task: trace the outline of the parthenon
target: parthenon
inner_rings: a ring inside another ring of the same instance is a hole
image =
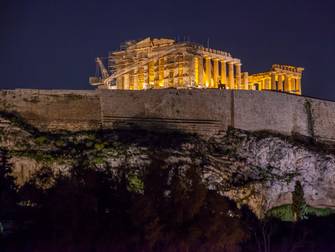
[[[270,71],[248,75],[248,72],[242,72],[241,68],[242,64],[240,59],[232,57],[231,53],[204,47],[202,45],[187,41],[179,42],[172,39],[157,39],[147,38],[139,41],[128,41],[121,45],[120,50],[111,52],[108,57],[108,65],[106,69],[101,58],[97,58],[98,76],[90,77],[90,84],[99,88],[110,89],[141,90],[146,89],[173,88],[220,88],[242,90],[271,90],[296,94],[301,95],[301,79],[304,68],[274,64]]]

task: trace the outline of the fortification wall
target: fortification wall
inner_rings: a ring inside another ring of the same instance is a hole
[[[311,113],[310,127],[313,132],[313,136],[317,139],[321,141],[335,141],[335,102],[331,102],[322,100],[312,99],[306,98],[306,102],[310,104],[310,115]]]
[[[295,134],[310,136],[308,125],[308,117],[305,110],[305,98],[300,96],[290,95],[282,93],[272,92],[263,92],[237,91],[234,95],[234,127],[241,129],[252,131],[264,130],[278,132],[288,135]]]
[[[204,135],[210,134],[226,129],[230,123],[230,100],[231,96],[229,92],[217,92],[217,90],[206,90],[205,94],[202,90],[187,90],[165,89],[167,90],[133,91],[122,90],[118,91],[101,91],[102,116],[103,126],[108,128],[119,127],[126,127],[132,125],[160,130],[177,129],[193,133],[198,133]]]
[[[211,135],[221,130],[226,130],[229,126],[250,131],[270,131],[288,135],[300,135],[313,137],[320,141],[335,141],[335,131],[331,130],[335,127],[335,103],[306,97],[274,92],[237,91],[209,89],[203,90],[184,90],[166,89],[168,90],[130,91],[101,91],[100,96],[102,104],[102,123],[106,128],[123,127],[134,125],[159,129],[179,129],[189,132],[194,132],[203,135]]]
[[[21,89],[15,90],[3,90],[0,94],[0,110],[19,113],[28,122],[42,130],[58,130],[62,129],[75,131],[78,130],[86,130],[99,128],[101,125],[101,117],[99,97],[96,92],[92,91],[60,90],[43,90]]]
[[[305,97],[273,92],[266,92],[207,89],[181,90],[171,89],[139,91],[117,90],[79,91],[69,90],[19,90],[3,90],[0,94],[0,110],[20,113],[26,120],[42,130],[83,130],[105,128],[115,128],[136,126],[158,130],[179,130],[206,135],[210,135],[226,130],[229,126],[245,130],[254,131],[266,130],[288,135],[297,134],[312,137],[319,141],[328,141],[335,142],[335,102],[327,101]]]

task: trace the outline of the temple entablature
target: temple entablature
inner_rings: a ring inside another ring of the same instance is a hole
[[[298,73],[302,74],[303,70],[305,69],[301,67],[298,67],[286,65],[273,64],[272,66],[272,70],[278,72],[285,72],[294,73]]]

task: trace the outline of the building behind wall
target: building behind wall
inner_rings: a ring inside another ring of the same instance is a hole
[[[304,69],[300,67],[295,67],[291,66],[274,64],[271,70],[266,72],[259,73],[249,76],[249,83],[251,84],[248,89],[267,90],[273,90],[290,93],[301,95],[301,83],[302,73]]]
[[[108,65],[106,69],[101,59],[97,57],[97,63],[102,76],[90,78],[90,83],[99,88],[134,90],[168,88],[218,88],[252,90],[273,90],[297,94],[301,94],[301,80],[303,68],[283,65],[273,65],[271,70],[267,72],[250,75],[246,72],[242,72],[241,68],[242,64],[240,59],[234,57],[229,53],[219,50],[207,48],[195,43],[189,42],[177,42],[171,39],[157,39],[148,38],[138,41],[129,41],[122,44],[120,50],[111,52],[108,57]]]

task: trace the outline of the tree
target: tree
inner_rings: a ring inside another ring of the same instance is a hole
[[[301,181],[296,181],[294,190],[292,194],[292,210],[294,218],[294,221],[299,221],[304,218],[306,206],[306,202],[304,198],[304,193],[303,188],[300,182]]]
[[[16,187],[13,176],[11,174],[12,169],[8,161],[8,156],[6,152],[1,150],[0,155],[0,218],[12,212],[16,206]]]

